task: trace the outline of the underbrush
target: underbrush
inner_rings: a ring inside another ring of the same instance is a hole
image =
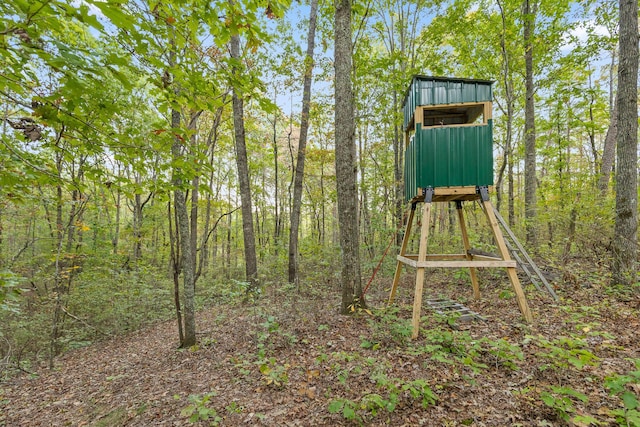
[[[67,351],[83,347],[98,341],[112,338],[135,331],[158,321],[175,318],[174,283],[155,266],[139,263],[135,269],[122,269],[118,260],[112,260],[111,265],[82,265],[62,272],[56,286],[53,273],[45,268],[27,281],[23,279],[14,287],[19,290],[7,301],[11,309],[0,310],[0,368],[0,380],[20,371],[28,373],[33,371],[36,366]],[[200,309],[215,302],[231,302],[246,296],[247,283],[234,280],[208,276],[201,278],[197,285],[196,308]]]

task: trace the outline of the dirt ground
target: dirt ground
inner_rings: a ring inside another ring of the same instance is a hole
[[[633,412],[624,412],[623,394],[640,395],[638,378],[623,382],[620,390],[612,390],[607,378],[620,378],[639,369],[632,361],[640,359],[640,298],[611,292],[586,275],[567,281],[555,280],[560,303],[528,286],[526,294],[535,319],[531,326],[523,322],[505,274],[480,270],[482,297],[473,301],[470,286],[463,275],[436,273],[428,275],[424,298],[443,297],[459,301],[485,318],[470,322],[436,314],[424,305],[420,337],[413,341],[409,338],[414,275],[404,275],[395,304],[385,309],[390,280],[386,276],[374,282],[366,298],[371,309],[348,316],[338,315],[339,289],[329,280],[299,290],[286,286],[268,288],[255,304],[220,302],[198,314],[198,346],[179,351],[175,321],[167,321],[124,337],[69,352],[57,359],[55,370],[39,369],[33,375],[21,374],[0,385],[0,426],[174,426],[195,425],[335,426],[339,425],[442,426],[504,426],[617,425],[626,415],[633,425]]]

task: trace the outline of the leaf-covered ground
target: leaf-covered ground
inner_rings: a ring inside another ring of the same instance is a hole
[[[533,325],[523,324],[504,273],[481,271],[482,299],[472,300],[469,283],[455,274],[438,272],[427,279],[426,296],[454,298],[484,316],[487,321],[453,322],[424,308],[420,338],[409,340],[413,282],[411,274],[404,276],[395,306],[384,310],[390,279],[375,281],[367,297],[372,310],[347,317],[337,314],[339,293],[334,283],[315,283],[303,289],[270,286],[255,304],[221,302],[198,314],[199,345],[188,350],[177,350],[176,322],[165,322],[127,336],[69,352],[56,360],[56,370],[38,369],[35,375],[21,374],[0,385],[0,426],[155,426],[190,425],[190,416],[199,425],[335,426],[340,425],[447,426],[638,425],[637,410],[632,408],[640,393],[636,363],[640,356],[639,297],[609,291],[589,274],[575,274],[556,283],[562,301],[556,305],[549,296],[528,288],[527,295],[536,320]]]

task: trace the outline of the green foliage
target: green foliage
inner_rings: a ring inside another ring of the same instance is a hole
[[[389,413],[394,412],[400,402],[401,396],[405,393],[409,395],[412,399],[419,400],[423,408],[435,404],[438,399],[436,395],[429,386],[427,381],[420,379],[410,381],[406,381],[399,378],[388,378],[381,369],[377,369],[371,376],[371,380],[375,381],[376,385],[382,393],[369,393],[365,394],[355,401],[343,398],[333,399],[329,405],[329,413],[337,413],[341,412],[344,418],[351,421],[362,422],[365,418],[377,416],[381,411],[385,411]]]
[[[339,398],[341,399],[333,399],[329,404],[328,409],[330,413],[342,413],[342,415],[346,420],[358,422],[360,423],[362,420],[356,411],[359,409],[359,405],[357,403],[347,399]]]
[[[640,359],[634,359],[635,370],[623,375],[615,374],[609,376],[605,378],[605,386],[611,395],[617,396],[622,400],[623,408],[612,410],[611,412],[615,417],[620,426],[640,426],[640,399],[632,387],[637,391],[640,384]]]
[[[506,338],[501,338],[494,340],[485,337],[479,340],[480,348],[480,352],[484,354],[488,357],[497,369],[500,366],[504,366],[511,370],[518,370],[517,362],[524,360],[524,355],[521,348],[517,344],[509,342]]]
[[[442,363],[453,364],[469,356],[468,350],[473,342],[469,334],[465,331],[453,331],[447,328],[435,328],[422,331],[424,338],[425,344],[419,347],[414,347],[409,350],[413,354],[429,354],[431,359]]]
[[[212,391],[201,395],[194,394],[187,397],[190,404],[181,410],[181,415],[188,418],[189,422],[194,423],[202,421],[206,421],[211,426],[217,426],[222,420],[215,409],[208,406],[212,397],[216,396],[216,392]]]
[[[549,391],[542,392],[540,396],[541,400],[549,407],[555,410],[558,416],[565,421],[588,421],[597,425],[598,421],[590,417],[580,416],[580,419],[576,419],[573,415],[576,411],[574,404],[577,401],[584,403],[588,402],[588,397],[584,394],[568,387],[551,386]]]
[[[370,341],[364,338],[361,338],[361,348],[374,350],[374,351],[379,349],[380,347],[380,343],[374,341]]]
[[[288,370],[290,366],[288,363],[280,364],[273,356],[265,360],[256,362],[259,364],[259,370],[266,385],[281,388],[285,386],[288,382]]]
[[[166,277],[150,266],[140,263],[138,272],[119,271],[120,259],[104,257],[102,267],[91,260],[85,262],[80,272],[69,276],[66,280],[72,280],[69,290],[63,294],[64,321],[61,327],[58,342],[61,351],[85,346],[102,339],[138,329],[155,321],[171,318],[173,314],[171,285]],[[8,358],[25,369],[49,344],[51,326],[57,294],[46,291],[53,286],[52,272],[46,268],[30,280],[37,286],[10,305],[21,312],[0,310],[0,321],[3,325],[2,332],[6,341],[0,341],[0,350],[6,351],[13,349]]]
[[[21,290],[18,286],[20,279],[18,276],[10,271],[0,271],[0,312],[11,312],[16,314],[20,312],[19,305]],[[2,336],[2,332],[0,332],[0,336]]]
[[[581,369],[585,366],[597,366],[599,362],[598,357],[588,350],[586,341],[582,338],[560,337],[553,340],[549,340],[542,337],[527,336],[525,343],[533,342],[542,350],[536,354],[550,360],[550,363],[539,367],[543,370],[552,367],[558,369],[566,369],[572,366],[577,369]]]
[[[230,413],[241,413],[244,411],[244,407],[238,404],[237,402],[233,401],[228,405],[224,408]]]
[[[422,379],[417,379],[403,384],[402,389],[409,392],[411,396],[415,399],[421,399],[423,409],[431,405],[435,404],[438,399],[426,381]]]

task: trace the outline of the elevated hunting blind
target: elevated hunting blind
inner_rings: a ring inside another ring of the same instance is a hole
[[[418,336],[425,271],[429,267],[469,268],[474,297],[481,296],[476,273],[476,267],[505,267],[520,309],[527,322],[533,320],[516,272],[516,261],[512,260],[489,198],[489,190],[493,183],[492,104],[492,81],[457,78],[431,77],[418,75],[413,78],[405,96],[404,107],[405,161],[404,167],[405,197],[411,208],[408,217],[389,300],[390,304],[394,299],[403,265],[408,265],[417,269],[413,313],[413,338]],[[432,204],[436,202],[455,202],[465,252],[460,254],[427,254],[427,245]],[[474,254],[471,248],[464,220],[462,205],[463,201],[479,201],[489,223],[500,255],[492,256]],[[418,254],[406,254],[415,211],[418,203],[424,203],[422,214],[421,230]]]
[[[415,76],[406,94],[404,104],[404,126],[406,142],[405,161],[405,196],[408,201],[420,195],[420,189],[430,187],[475,186],[489,186],[493,184],[492,109],[492,81],[419,76]]]

